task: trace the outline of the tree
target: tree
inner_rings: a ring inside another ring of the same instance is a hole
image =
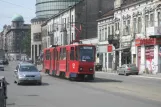
[[[31,48],[31,31],[28,31],[25,35],[22,41],[23,52],[29,56],[30,56]]]

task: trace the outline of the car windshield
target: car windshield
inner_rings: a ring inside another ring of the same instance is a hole
[[[94,47],[90,46],[81,46],[79,49],[79,56],[81,57],[79,57],[81,61],[92,62],[94,62],[95,57],[94,54]]]
[[[20,67],[20,72],[38,72],[38,70],[35,66],[29,65],[24,65]]]

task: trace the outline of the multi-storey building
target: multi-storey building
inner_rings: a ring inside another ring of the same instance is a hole
[[[72,6],[65,10],[55,15],[45,22],[43,26],[47,26],[47,35],[43,35],[43,40],[47,40],[42,43],[49,44],[54,44],[63,45],[72,43],[73,39],[74,41],[79,34],[79,40],[95,38],[97,37],[97,24],[96,20],[101,17],[102,14],[109,10],[113,9],[114,5],[113,5],[114,3],[110,0],[82,0],[77,4],[73,6]],[[51,43],[46,43],[49,41]]]
[[[129,63],[135,64],[138,66],[140,73],[147,72],[157,74],[155,73],[161,72],[160,67],[161,69],[160,59],[161,61],[160,52],[160,39],[161,35],[160,30],[160,8],[161,4],[160,0],[133,0],[135,1],[129,0],[115,0],[115,2],[114,15],[111,16],[113,20],[113,26],[114,32],[112,36],[108,37],[108,39],[106,40],[102,40],[104,41],[108,41],[108,44],[113,44],[113,62],[115,66],[114,68],[119,65],[120,66],[124,64],[131,64]],[[103,31],[101,25],[99,28],[99,26],[102,22],[102,25],[106,23],[105,19],[104,21],[100,21],[98,24],[98,33],[99,31],[98,36],[99,40],[103,34],[101,34],[101,32],[104,33],[109,31],[108,27],[106,31]],[[119,38],[117,40],[117,42],[115,38]],[[117,65],[116,62],[120,62]],[[118,44],[120,45],[115,45]]]
[[[15,59],[17,55],[18,57],[21,54],[25,53],[26,50],[24,49],[23,44],[23,42],[22,44],[24,38],[26,37],[24,36],[31,36],[27,34],[30,32],[30,25],[28,24],[24,24],[24,20],[22,16],[20,15],[15,15],[12,19],[12,24],[7,31],[5,35],[6,39],[7,49],[9,54],[13,54],[12,55]]]
[[[31,20],[31,48],[32,46],[31,51],[31,56],[34,62],[38,59],[38,55],[39,56],[42,49],[42,36],[41,32],[42,32],[41,26],[45,21],[46,20],[50,17],[56,14],[57,14],[70,6],[74,5],[75,4],[81,0],[36,0],[36,17]],[[48,33],[44,34],[47,35],[47,34]]]

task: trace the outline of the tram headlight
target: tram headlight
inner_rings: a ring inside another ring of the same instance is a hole
[[[81,67],[78,69],[81,71],[83,71],[83,68]]]
[[[91,71],[93,71],[93,68],[88,69]]]

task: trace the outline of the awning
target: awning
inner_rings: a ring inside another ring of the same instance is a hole
[[[112,51],[120,51],[128,49],[130,49],[130,47],[126,47],[122,48],[119,48]]]

